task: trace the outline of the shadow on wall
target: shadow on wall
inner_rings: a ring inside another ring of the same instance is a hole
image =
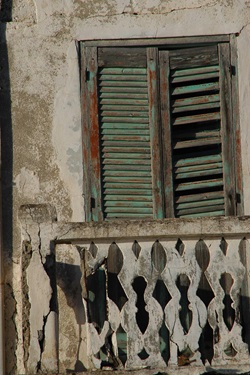
[[[80,359],[80,349],[82,341],[81,335],[83,325],[86,324],[85,308],[84,308],[82,292],[83,292],[81,284],[82,273],[79,266],[58,262],[56,264],[56,270],[57,284],[64,294],[66,299],[67,305],[73,309],[75,317],[76,322],[79,328],[78,334],[79,334],[78,340],[77,351],[75,354],[75,361],[74,368],[66,370],[67,373],[71,373],[87,371]]]
[[[12,209],[13,205],[12,190],[13,158],[12,124],[11,111],[10,77],[9,72],[9,67],[8,50],[6,38],[6,24],[12,20],[12,0],[0,0],[0,115],[1,137],[1,173],[2,179],[1,183],[2,191],[2,218],[3,248],[5,253],[5,257],[11,258],[12,254]],[[6,373],[14,373],[16,366],[15,350],[16,346],[16,332],[13,320],[12,320],[16,310],[16,305],[12,295],[12,289],[10,284],[6,283],[5,288],[5,305],[7,308],[5,312],[6,332],[6,338],[5,349],[8,354],[8,363],[6,363]],[[10,281],[13,271],[13,269],[8,269],[9,279]]]
[[[2,175],[2,207],[3,229],[3,236],[4,248],[11,256],[12,248],[12,184],[13,162],[12,126],[11,113],[11,104],[10,83],[9,70],[8,51],[6,39],[6,23],[11,21],[12,15],[12,0],[2,0],[2,5],[0,5],[0,113],[1,135],[1,145]]]
[[[93,325],[100,336],[105,324],[108,319],[108,304],[107,297],[115,304],[120,312],[128,300],[115,273],[108,272],[107,265],[102,263],[101,267],[85,277],[87,290],[83,291],[81,281],[83,275],[79,266],[57,262],[56,267],[57,284],[64,294],[68,306],[73,309],[76,322],[79,326],[79,332],[81,336],[81,328],[87,321]],[[102,360],[101,368],[109,367],[114,369],[121,364],[125,365],[127,358],[127,335],[120,324],[116,332],[111,329],[112,325],[106,335],[104,344],[96,354],[97,358]],[[223,319],[229,330],[233,327],[234,322],[241,323],[243,327],[242,338],[250,349],[249,298],[241,295],[239,309],[236,316],[231,306],[233,301],[229,292],[223,297]],[[212,366],[214,354],[214,345],[220,341],[219,329],[214,331],[207,320],[199,339],[199,353],[204,366],[209,364]],[[145,309],[144,291],[147,283],[145,279],[139,276],[135,278],[131,284],[137,295],[135,302],[136,310],[131,309],[131,314],[135,313],[139,329],[144,334],[149,324],[149,315]],[[189,331],[191,327],[190,314],[188,308],[188,300],[184,300],[183,295],[188,296],[189,281],[183,276],[177,279],[176,284],[180,292],[180,324]],[[170,358],[170,332],[164,322],[159,332],[160,353],[167,366]],[[168,303],[172,298],[163,282],[156,285],[155,289],[152,295],[162,307],[163,311]],[[196,293],[207,307],[215,296],[203,275]],[[190,348],[186,347],[182,352],[178,352],[178,366],[188,366],[192,361],[193,354]],[[79,347],[75,355],[75,368],[67,369],[68,373],[86,370],[80,360]],[[231,344],[224,351],[230,361],[237,353]],[[141,360],[146,360],[148,355],[144,348],[138,355]],[[113,350],[112,334],[115,333],[118,352]],[[224,273],[220,280],[221,285],[229,284]],[[83,302],[83,297],[87,303],[87,318]],[[235,370],[226,369],[227,373],[236,374]],[[207,372],[211,374],[220,374],[220,369],[215,372]],[[103,271],[106,267],[107,272]],[[80,335],[79,344],[81,343]],[[159,372],[157,374],[164,374]]]

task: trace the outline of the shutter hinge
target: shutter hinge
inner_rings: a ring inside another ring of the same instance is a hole
[[[87,68],[85,71],[85,82],[89,81],[90,79],[90,72]]]
[[[229,71],[231,76],[235,76],[236,74],[236,67],[234,65],[230,65],[229,67]]]
[[[92,210],[96,208],[96,202],[95,198],[91,197],[90,204]]]
[[[241,203],[241,195],[238,193],[236,193],[236,203],[239,204]]]

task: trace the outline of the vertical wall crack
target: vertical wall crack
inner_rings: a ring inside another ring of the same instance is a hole
[[[27,362],[29,357],[30,337],[30,312],[31,306],[29,298],[29,288],[27,280],[27,269],[30,263],[32,256],[32,248],[30,242],[24,240],[22,250],[22,276],[21,280],[22,286],[22,327],[23,337],[24,359],[24,365],[27,369]]]
[[[11,318],[10,318],[13,325],[14,331],[13,337],[18,337],[18,333],[16,324],[15,319],[15,318],[17,314],[17,310],[16,305],[17,307],[17,302],[14,294],[12,285],[10,283],[6,283],[6,288],[9,288],[9,292],[8,293],[11,299],[12,299],[11,304],[12,307],[13,305],[12,311]],[[16,357],[17,359],[16,353],[17,343],[16,345],[16,340],[12,340],[10,343],[11,346],[14,346],[15,349],[13,350],[14,354],[14,359],[12,363],[12,368],[10,368],[9,373],[11,374],[15,374],[17,369],[16,362]]]
[[[42,359],[43,351],[44,353],[45,343],[45,331],[48,318],[51,312],[51,310],[50,310],[47,315],[46,314],[43,318],[43,325],[42,329],[37,332],[38,336],[38,340],[40,348],[40,359],[37,364],[37,372],[41,370]]]

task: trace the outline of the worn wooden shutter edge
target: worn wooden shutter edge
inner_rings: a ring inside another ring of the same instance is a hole
[[[234,130],[234,144],[235,166],[235,175],[236,197],[236,215],[240,216],[244,215],[244,203],[243,194],[242,163],[241,140],[240,128],[239,117],[239,101],[238,78],[238,66],[237,43],[237,38],[235,34],[231,34],[230,37],[230,43],[231,67],[231,92],[233,93],[232,98],[232,114],[233,118],[232,119]]]
[[[97,60],[97,47],[90,47],[86,49],[87,73],[87,77],[86,81],[88,92],[88,98],[89,128],[88,126],[89,136],[90,158],[91,158],[90,163],[91,167],[89,171],[90,173],[88,177],[90,181],[90,191],[91,195],[90,199],[91,219],[94,221],[98,221],[103,220],[102,207],[101,195],[101,191],[100,152],[99,145],[100,141],[99,136],[99,128],[98,105],[97,80],[98,63]]]
[[[172,163],[172,152],[171,129],[170,106],[170,97],[169,74],[169,51],[160,51],[159,59],[160,63],[160,78],[161,86],[160,84],[161,95],[160,99],[161,107],[161,120],[162,126],[161,130],[162,134],[162,149],[164,188],[165,210],[165,217],[174,217],[174,199],[173,186]]]
[[[82,41],[83,45],[88,46],[107,47],[111,47],[111,46],[115,47],[120,46],[124,47],[127,46],[159,46],[163,45],[168,46],[177,46],[175,45],[185,46],[191,44],[197,45],[198,44],[206,44],[224,42],[228,42],[230,37],[229,33],[224,35],[217,35],[199,36],[183,37],[161,38],[146,38],[142,39],[138,38],[126,39],[92,40],[88,40]]]
[[[86,77],[87,68],[86,55],[86,49],[81,45],[81,81],[82,119],[82,141],[83,163],[83,191],[85,202],[85,218],[87,222],[91,221],[91,194],[90,190],[91,182],[89,178],[91,174],[91,164],[90,149],[89,126],[89,119],[88,102],[89,104],[88,95]]]
[[[232,113],[231,90],[231,70],[230,47],[228,43],[223,43],[218,45],[219,60],[220,66],[220,86],[221,108],[221,120],[222,142],[222,146],[224,177],[225,206],[225,215],[235,215],[236,213],[235,179],[235,168],[234,163],[235,163],[234,134],[234,130],[232,122]]]
[[[159,126],[160,122],[159,91],[159,81],[158,58],[158,48],[149,47],[147,50],[148,80],[149,104],[149,118],[151,141],[151,156],[152,174],[153,196],[153,202],[154,218],[160,219],[164,217],[163,206],[163,194],[162,190],[163,184],[163,180],[161,164],[161,155],[160,151],[162,146],[160,140],[160,130]]]

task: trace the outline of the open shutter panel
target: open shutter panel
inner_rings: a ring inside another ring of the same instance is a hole
[[[231,98],[230,51],[228,42],[210,46],[165,50],[154,47],[114,47],[103,48],[87,47],[82,55],[83,73],[82,77],[83,109],[83,127],[84,135],[83,150],[85,165],[84,171],[87,220],[97,220],[117,218],[148,218],[230,215],[235,214],[234,146],[234,134],[232,120]]]
[[[217,46],[201,48],[192,48],[170,52],[170,103],[172,150],[173,182],[175,217],[216,216],[225,214],[225,188],[224,183],[225,179],[223,167],[221,127],[220,67]]]
[[[100,143],[102,170],[102,193],[104,217],[108,219],[117,218],[140,218],[153,217],[153,205],[152,188],[149,113],[148,80],[146,61],[146,48],[141,49],[117,48],[101,49],[100,47],[98,57],[99,68],[98,75],[99,109]]]

